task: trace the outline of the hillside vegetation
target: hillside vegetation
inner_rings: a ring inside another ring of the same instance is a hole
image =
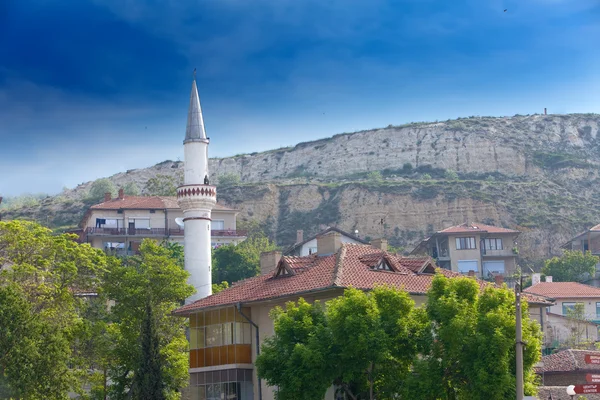
[[[409,249],[424,237],[447,226],[468,221],[478,221],[522,230],[518,245],[523,263],[535,263],[553,253],[575,233],[600,221],[600,174],[600,115],[596,114],[518,116],[501,118],[473,117],[434,123],[417,123],[343,134],[287,148],[210,160],[210,168],[217,183],[219,202],[241,209],[241,221],[257,220],[279,245],[289,245],[294,241],[296,229],[303,229],[308,235],[329,224],[351,231],[358,230],[362,237],[372,238],[385,236],[395,245]],[[54,227],[71,227],[77,225],[90,202],[88,194],[93,182],[89,182],[62,193],[4,209],[3,217],[33,219]],[[115,187],[135,186],[148,195],[166,181],[171,191],[182,178],[183,162],[166,161],[152,167],[127,171],[108,177]]]

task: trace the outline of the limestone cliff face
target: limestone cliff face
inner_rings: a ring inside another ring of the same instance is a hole
[[[337,135],[331,138],[299,144],[292,148],[235,157],[211,160],[211,170],[219,174],[232,173],[240,175],[243,181],[252,182],[299,176],[330,177],[342,177],[357,173],[401,168],[404,164],[409,163],[416,168],[423,165],[460,172],[481,174],[495,172],[507,175],[526,175],[532,177],[543,174],[540,167],[535,164],[534,152],[558,150],[595,158],[594,163],[598,164],[597,151],[600,143],[597,139],[600,125],[600,115],[581,115],[555,116],[535,115],[509,118],[471,118],[445,122],[416,124]]]
[[[219,201],[241,209],[240,220],[257,220],[281,246],[294,242],[296,229],[303,229],[308,236],[328,224],[350,231],[358,230],[360,236],[373,238],[385,236],[394,244],[410,250],[417,242],[433,232],[448,226],[468,221],[478,221],[522,230],[518,245],[524,262],[538,262],[554,252],[573,234],[600,221],[600,114],[518,116],[507,118],[468,118],[444,122],[412,124],[340,135],[283,149],[226,158],[209,160],[213,181],[227,174],[240,176],[242,184],[235,186],[218,186]],[[81,201],[92,183],[88,182],[42,202],[41,206],[11,212],[8,217],[26,217],[46,221],[49,214],[56,225],[76,224],[85,209]],[[149,168],[127,171],[110,177],[117,187],[133,181],[142,189],[147,180],[157,175],[167,175],[175,181],[182,175],[183,163],[167,161]],[[381,176],[367,175],[372,171],[379,171]]]

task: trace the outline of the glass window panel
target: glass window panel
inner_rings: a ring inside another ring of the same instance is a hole
[[[251,325],[248,323],[244,323],[243,326],[243,344],[251,344]]]
[[[196,314],[196,322],[197,326],[203,326],[205,325],[204,320],[204,312],[200,312]]]
[[[596,304],[596,312],[597,318],[600,318],[600,304],[598,301]]]
[[[134,219],[135,227],[137,229],[149,229],[150,227],[150,220],[148,219],[136,219],[138,218]]]
[[[206,400],[206,386],[199,386],[198,389],[198,400]]]
[[[197,343],[198,342],[197,337],[197,329],[194,328],[190,328],[189,331],[189,337],[190,349],[196,349],[198,348]]]
[[[223,345],[229,345],[234,343],[233,340],[233,324],[231,323],[227,323],[223,324]]]
[[[206,337],[205,339],[206,343],[206,347],[222,346],[222,325],[218,324],[216,325],[211,325],[206,328]]]
[[[197,348],[204,348],[206,347],[205,340],[205,328],[203,327],[198,329],[197,330]]]
[[[228,380],[228,372],[227,370],[223,370],[221,371],[220,372],[220,382],[227,382]]]
[[[212,227],[211,225],[212,230],[224,230],[224,220],[212,220]]]
[[[234,325],[234,342],[237,344],[241,344],[243,339],[243,336],[242,323],[238,322],[237,321]]]
[[[205,374],[207,373],[201,372],[203,373],[198,373],[196,374],[197,378],[197,383],[198,385],[202,385],[205,384],[206,380],[205,379]]]

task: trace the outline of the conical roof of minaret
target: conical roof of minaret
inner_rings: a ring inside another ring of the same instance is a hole
[[[206,136],[203,119],[198,92],[195,77],[192,84],[188,114],[185,140],[184,143],[192,141],[206,141],[207,137]]]

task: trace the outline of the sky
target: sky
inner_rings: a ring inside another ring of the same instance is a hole
[[[193,68],[197,68],[197,80],[207,133],[211,140],[209,154],[215,158],[266,150],[352,131],[420,121],[431,121],[475,115],[504,115],[542,113],[545,106],[550,113],[600,112],[600,0],[103,0],[0,0],[0,195],[11,196],[26,193],[56,193],[67,187],[130,169],[147,167],[162,161],[183,159],[183,141]]]

